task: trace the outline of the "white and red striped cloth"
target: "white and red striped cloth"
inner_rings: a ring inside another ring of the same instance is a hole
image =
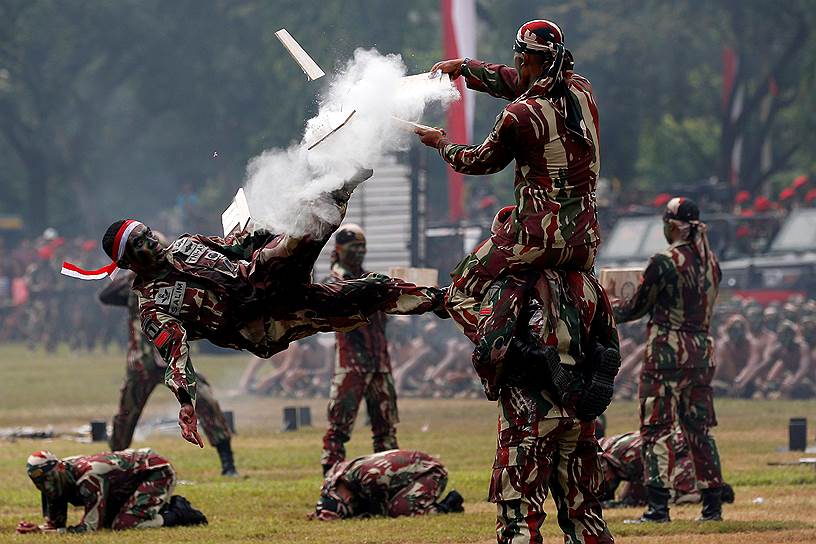
[[[83,280],[96,280],[112,276],[118,268],[116,263],[123,255],[127,239],[133,230],[142,223],[135,220],[125,220],[118,230],[114,241],[113,250],[116,259],[109,264],[101,268],[94,270],[86,270],[68,262],[63,262],[61,270],[61,274],[71,277]]]

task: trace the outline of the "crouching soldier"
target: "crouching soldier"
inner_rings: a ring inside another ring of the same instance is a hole
[[[208,519],[199,511],[194,509],[184,497],[171,496],[176,482],[175,472],[169,461],[149,448],[59,459],[50,451],[39,451],[32,454],[27,461],[28,475],[41,492],[45,523],[41,525],[21,521],[16,529],[18,533],[53,531],[79,533],[109,528],[114,530],[206,524]],[[77,506],[84,506],[85,511],[81,521],[76,525],[66,528],[68,503]]]
[[[605,476],[605,508],[644,506],[647,504],[646,485],[643,477],[644,469],[641,452],[642,448],[642,439],[639,432],[631,432],[599,439],[602,450],[600,456]],[[701,492],[697,489],[694,468],[687,443],[682,431],[678,429],[670,438],[671,458],[673,462],[671,472],[671,504],[699,504],[702,499]],[[732,487],[724,483],[722,496],[723,502],[734,503],[734,492]],[[620,484],[624,484],[616,501],[615,496]]]
[[[441,463],[426,453],[406,450],[389,450],[335,464],[327,474],[322,486],[321,493],[314,513],[309,514],[309,518],[325,521],[352,517],[385,516],[393,517],[445,513],[463,512],[463,498],[454,489],[443,500],[439,501],[447,483],[447,471]]]

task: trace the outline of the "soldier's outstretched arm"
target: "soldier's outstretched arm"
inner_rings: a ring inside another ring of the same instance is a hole
[[[630,299],[618,303],[614,309],[614,315],[616,323],[622,323],[635,320],[647,314],[654,306],[660,292],[665,288],[673,269],[670,257],[660,254],[653,256],[645,271],[637,290]]]
[[[495,97],[513,100],[519,97],[523,91],[518,85],[518,75],[516,69],[500,64],[493,64],[473,59],[458,58],[438,62],[431,68],[431,72],[441,71],[449,75],[452,81],[461,76],[465,77],[466,86],[473,90],[488,93]]]
[[[437,148],[442,158],[456,171],[469,175],[482,175],[494,173],[503,170],[514,158],[513,149],[516,141],[517,121],[514,115],[506,109],[500,113],[490,134],[480,145],[467,145],[452,143],[445,138],[432,142],[432,146]],[[422,143],[427,143],[424,138]]]

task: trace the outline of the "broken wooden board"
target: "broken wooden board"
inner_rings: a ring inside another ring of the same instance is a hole
[[[392,116],[392,119],[397,123],[400,128],[408,132],[412,133],[417,129],[428,130],[432,130],[435,128],[429,126]]]
[[[325,73],[288,32],[286,29],[281,29],[275,32],[275,35],[287,50],[292,57],[298,64],[311,82],[325,75]]]
[[[312,149],[324,141],[330,136],[339,130],[349,122],[356,112],[356,110],[352,110],[350,114],[346,117],[338,124],[328,126],[322,131],[318,131],[318,134],[312,137],[309,142],[306,143],[308,151]]]
[[[247,200],[243,188],[239,188],[232,202],[222,214],[222,226],[225,237],[234,232],[241,232],[246,228],[251,218]]]
[[[422,91],[424,94],[427,89],[437,89],[441,91],[451,91],[455,89],[449,75],[438,71],[434,73],[428,72],[403,77],[399,80],[397,88],[397,93]]]

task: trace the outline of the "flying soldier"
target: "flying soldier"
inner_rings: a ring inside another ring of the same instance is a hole
[[[319,233],[299,236],[271,234],[267,231],[243,232],[223,238],[185,234],[167,247],[163,246],[148,227],[135,220],[117,221],[109,227],[103,238],[103,248],[113,262],[100,270],[86,271],[65,262],[62,273],[85,279],[103,278],[120,268],[133,270],[136,275],[133,286],[138,296],[142,330],[169,365],[164,380],[180,402],[179,423],[184,439],[203,448],[192,403],[196,395],[196,374],[190,358],[189,341],[205,338],[222,347],[247,350],[260,357],[267,358],[285,349],[290,342],[319,332],[348,331],[369,323],[368,317],[378,311],[400,314],[418,314],[441,309],[444,297],[441,290],[431,287],[420,287],[381,275],[373,274],[354,280],[344,280],[329,284],[311,284],[311,270],[323,246],[342,220],[353,188],[372,175],[371,169],[359,173],[342,188],[330,194],[336,214],[316,226]]]

